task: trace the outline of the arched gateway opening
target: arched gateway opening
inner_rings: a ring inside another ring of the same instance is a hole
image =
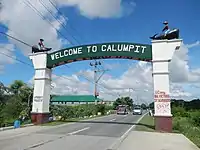
[[[49,109],[50,94],[51,86],[51,78],[52,70],[54,67],[73,62],[78,61],[96,59],[102,59],[117,58],[138,60],[143,61],[147,61],[152,63],[153,70],[152,77],[153,75],[154,91],[155,120],[156,130],[160,130],[168,132],[172,132],[172,118],[170,102],[169,89],[169,74],[168,65],[171,60],[175,50],[178,50],[183,40],[177,39],[173,40],[153,40],[152,45],[132,43],[107,43],[86,45],[69,48],[64,49],[50,53],[44,52],[39,52],[31,54],[30,57],[33,63],[35,71],[34,82],[33,104],[32,107],[32,120],[34,124],[39,124],[44,123],[48,121]]]

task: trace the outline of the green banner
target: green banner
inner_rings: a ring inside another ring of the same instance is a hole
[[[144,44],[128,43],[104,43],[102,44],[98,44],[86,45],[68,48],[64,49],[51,53],[48,54],[47,59],[47,66],[48,68],[52,68],[60,65],[76,61],[84,60],[97,59],[122,58],[120,59],[132,59],[139,60],[148,61],[152,60],[152,47],[153,46]]]

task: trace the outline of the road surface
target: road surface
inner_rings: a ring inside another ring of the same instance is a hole
[[[130,114],[128,115],[112,115],[104,117],[93,119],[89,121],[84,121],[62,125],[54,127],[46,127],[36,126],[24,128],[19,129],[15,130],[4,131],[0,132],[0,150],[106,150],[113,144],[127,133],[128,130],[132,129],[133,125],[142,117],[140,116],[134,116]]]

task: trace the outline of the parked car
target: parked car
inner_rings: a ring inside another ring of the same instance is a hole
[[[142,115],[142,108],[138,106],[136,107],[134,107],[133,110],[133,115]]]
[[[128,114],[128,111],[127,106],[123,105],[119,105],[117,109],[117,114],[120,115],[124,115]]]

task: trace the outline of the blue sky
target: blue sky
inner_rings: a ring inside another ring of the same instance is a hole
[[[199,7],[200,5],[200,0],[172,0],[164,1],[156,0],[152,1],[136,0],[123,0],[121,5],[123,5],[127,10],[131,9],[131,5],[127,5],[131,2],[134,2],[136,4],[133,10],[133,12],[128,15],[116,18],[117,17],[101,18],[99,17],[90,19],[86,16],[82,15],[77,7],[73,6],[68,7],[63,5],[60,9],[62,12],[68,19],[67,33],[64,29],[59,30],[67,36],[70,42],[75,43],[74,45],[99,43],[115,41],[124,42],[122,41],[137,43],[150,44],[149,36],[161,31],[163,27],[162,21],[168,20],[170,28],[179,28],[181,37],[185,44],[191,44],[196,42],[200,40],[200,29],[199,31],[200,21],[199,17],[200,11]],[[10,84],[13,80],[18,79],[24,80],[26,82],[31,79],[34,74],[34,70],[30,67],[20,63],[16,63],[14,64],[9,64],[5,65],[4,73],[0,75],[0,80],[6,84]],[[108,64],[112,64],[119,63],[125,66],[118,69],[114,69],[108,73],[114,77],[118,77],[122,75],[125,70],[127,70],[128,66],[133,63],[135,64],[138,61],[122,60],[104,60],[102,61]],[[200,67],[200,61],[198,57],[197,57],[200,53],[198,50],[200,47],[197,46],[190,49],[189,52],[189,65],[192,69],[196,69]],[[87,60],[80,62],[69,64],[70,67],[75,68],[76,71],[90,68]],[[67,67],[60,66],[55,69],[54,73],[58,75],[70,75],[75,72],[66,68]],[[27,56],[24,56],[19,49],[16,49],[15,54],[17,58],[31,64],[31,62]],[[0,42],[5,44],[5,40],[7,41],[4,37],[0,36]],[[73,35],[79,42],[74,41],[71,35]],[[65,47],[66,45],[64,45],[61,47]],[[66,46],[74,46],[72,45],[68,45]],[[2,32],[2,27],[0,29]]]

